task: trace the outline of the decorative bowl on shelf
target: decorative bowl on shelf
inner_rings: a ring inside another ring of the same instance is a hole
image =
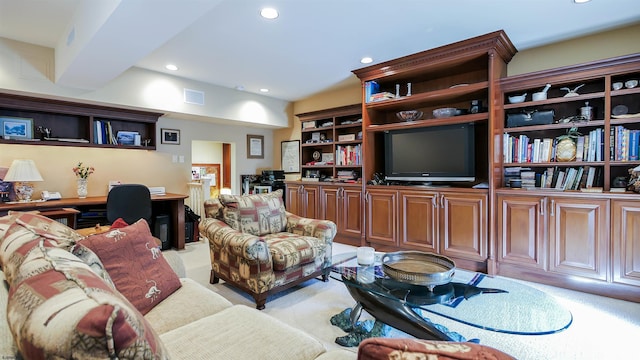
[[[508,99],[510,103],[519,103],[524,102],[526,97],[527,93],[520,95],[509,96]]]
[[[400,120],[407,121],[413,121],[417,120],[421,118],[423,114],[423,112],[418,110],[409,110],[405,111],[400,111],[396,113],[396,115]]]
[[[445,118],[455,116],[458,110],[459,109],[453,108],[441,108],[433,110],[433,116],[437,118]]]

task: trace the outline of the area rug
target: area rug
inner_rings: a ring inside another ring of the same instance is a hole
[[[435,315],[430,315],[431,320],[456,332],[468,339],[480,339],[481,344],[497,348],[521,360],[546,360],[634,358],[638,355],[634,345],[640,332],[640,304],[629,302],[528,282],[521,282],[553,296],[572,312],[574,320],[570,327],[562,332],[546,335],[514,335],[491,332],[466,325]],[[311,280],[288,291],[283,292],[269,299],[263,311],[313,336],[322,342],[327,349],[340,348],[355,352],[357,348],[346,348],[336,344],[335,339],[347,333],[330,323],[330,317],[354,306],[353,301],[344,285],[337,281],[324,282],[316,280]],[[253,298],[223,283],[213,285],[209,284],[210,265],[208,245],[201,241],[187,244],[185,249],[177,252],[184,261],[188,276],[223,296],[233,303],[256,307]],[[354,250],[347,245],[335,244],[334,253]],[[371,319],[364,311],[361,320]]]

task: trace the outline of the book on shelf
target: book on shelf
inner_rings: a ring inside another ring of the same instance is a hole
[[[590,166],[586,165],[588,166],[583,166],[582,169],[583,170],[579,181],[578,189],[586,188],[587,178],[589,172]]]
[[[373,81],[369,81],[365,82],[365,90],[364,88],[365,94],[365,101],[370,103],[370,99],[372,95],[378,93],[379,91],[379,84],[375,81],[371,80]]]
[[[554,172],[554,167],[548,167],[545,172],[544,175],[544,184],[540,186],[546,188],[551,188]]]
[[[596,169],[595,167],[590,167],[588,170],[587,181],[586,179],[586,184],[585,188],[589,188],[593,187],[594,183],[594,180]]]
[[[395,98],[395,95],[391,93],[387,92],[382,92],[373,94],[369,97],[369,102],[374,102],[386,100]]]
[[[601,187],[592,187],[588,188],[581,188],[580,191],[585,192],[599,193],[603,192],[603,188]]]
[[[583,136],[579,136],[576,140],[576,161],[581,161],[583,160],[584,150],[584,138]]]
[[[629,155],[628,157],[630,161],[635,161],[639,159],[639,149],[638,149],[640,141],[640,131],[638,130],[630,130],[629,133]]]
[[[566,176],[562,184],[562,189],[565,190],[570,190],[573,185],[573,181],[575,180],[576,174],[577,172],[575,168],[569,168],[566,172]]]
[[[553,187],[556,189],[563,189],[563,187],[565,176],[565,171],[563,170],[559,170],[555,173],[557,173],[557,175],[555,183]]]

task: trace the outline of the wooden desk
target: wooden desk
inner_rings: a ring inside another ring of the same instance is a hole
[[[154,216],[160,212],[165,212],[169,214],[171,219],[171,236],[174,248],[181,250],[185,245],[185,216],[184,199],[189,197],[185,195],[168,193],[164,195],[151,195],[152,200]],[[13,203],[0,203],[0,216],[4,215],[10,211],[29,211],[33,210],[46,211],[50,209],[72,208],[93,205],[106,206],[107,196],[98,196],[96,197],[88,197],[83,199],[75,198],[68,198],[43,202]]]

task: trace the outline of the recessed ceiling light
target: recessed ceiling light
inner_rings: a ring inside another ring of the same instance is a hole
[[[265,93],[269,92],[269,89],[265,88],[261,88],[260,91]]]
[[[574,2],[574,3],[578,4],[590,2],[592,0],[573,0]]]
[[[364,57],[359,61],[364,64],[368,64],[373,62],[373,59],[370,57]]]
[[[279,15],[277,10],[273,8],[263,8],[260,13],[262,17],[266,18],[267,19],[274,19],[278,17]]]
[[[176,65],[172,64],[169,64],[164,67],[169,70],[174,71],[178,70],[178,67]]]

